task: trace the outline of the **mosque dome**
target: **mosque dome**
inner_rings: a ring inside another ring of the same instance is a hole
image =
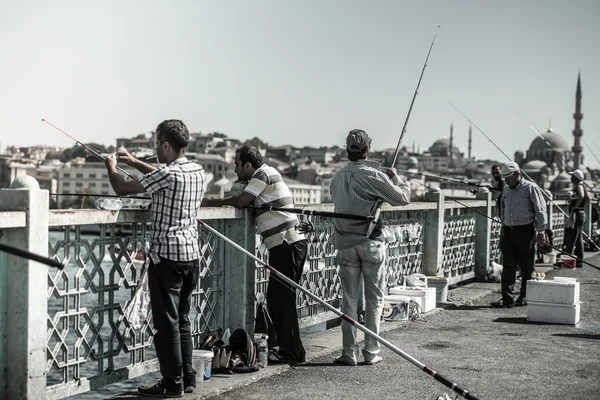
[[[555,178],[553,182],[556,183],[566,183],[570,184],[571,183],[571,179],[570,175],[566,172],[562,172]]]
[[[436,140],[429,149],[429,153],[434,156],[443,157],[450,157],[450,140],[444,136],[443,138]],[[459,149],[455,146],[453,146],[453,155],[459,155],[460,153]]]
[[[547,166],[547,165],[544,161],[538,160],[533,160],[526,163],[522,166],[521,165],[521,169],[527,172],[532,171],[539,171]]]
[[[529,149],[529,152],[533,153],[549,149],[557,151],[570,151],[570,147],[566,140],[561,136],[553,132],[550,127],[549,130],[541,135],[543,137],[536,137],[532,142]]]
[[[407,164],[412,165],[417,165],[418,163],[418,162],[417,158],[413,156],[409,156],[407,159]]]

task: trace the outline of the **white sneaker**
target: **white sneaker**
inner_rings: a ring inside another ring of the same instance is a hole
[[[382,361],[383,359],[381,356],[377,355],[376,354],[373,358],[369,359],[365,359],[365,362],[363,362],[367,365],[373,365],[378,363]]]

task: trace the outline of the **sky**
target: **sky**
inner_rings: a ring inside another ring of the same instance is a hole
[[[581,73],[584,141],[600,156],[600,57],[600,3],[596,0],[415,1],[395,0],[187,0],[67,1],[1,0],[0,5],[0,146],[74,145],[70,139],[40,121],[43,117],[81,141],[115,145],[115,139],[150,132],[162,119],[183,119],[191,132],[220,132],[241,140],[257,136],[272,145],[319,146],[344,145],[347,132],[355,128],[365,129],[372,138],[374,150],[396,147],[433,35],[438,32],[404,136],[403,145],[416,146],[422,151],[448,133],[453,122],[455,144],[466,154],[469,122],[450,105],[454,104],[512,158],[516,150],[526,150],[537,135],[513,108],[545,132],[551,119],[553,129],[571,143],[577,74]],[[477,159],[508,160],[474,127],[472,153]],[[586,147],[584,151],[587,165],[598,165]]]

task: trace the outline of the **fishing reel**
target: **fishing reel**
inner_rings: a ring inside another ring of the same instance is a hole
[[[314,232],[315,228],[314,224],[310,221],[303,221],[296,225],[295,229],[300,233],[306,234],[307,233]]]

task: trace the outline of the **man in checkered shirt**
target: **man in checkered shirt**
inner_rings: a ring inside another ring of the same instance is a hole
[[[156,129],[157,138],[156,147],[158,162],[167,165],[160,167],[147,164],[137,159],[123,149],[105,159],[111,183],[116,194],[123,195],[148,192],[152,197],[151,209],[153,228],[148,275],[154,327],[156,331],[154,341],[163,379],[153,386],[138,388],[140,395],[152,397],[182,397],[184,392],[194,392],[196,371],[192,368],[192,343],[189,316],[192,292],[197,283],[199,275],[199,249],[197,215],[204,193],[205,173],[202,166],[186,159],[184,152],[189,140],[189,132],[184,123],[178,120],[165,120]],[[126,181],[116,170],[117,160],[132,166],[145,174],[138,180]]]
[[[342,312],[356,320],[360,280],[361,274],[364,281],[365,307],[365,327],[378,335],[384,299],[386,246],[381,218],[373,227],[373,222],[342,219],[334,219],[334,244],[338,250],[339,270],[343,293]],[[334,173],[330,188],[336,212],[366,216],[373,215],[379,203],[384,201],[394,206],[407,205],[410,201],[410,187],[398,177],[394,168],[387,169],[385,173],[379,171],[377,164],[367,161],[371,148],[371,139],[365,131],[357,129],[350,132],[347,137],[347,151],[349,163]],[[358,353],[357,328],[342,320],[343,348],[342,355],[334,360],[336,364],[357,365]],[[381,362],[379,342],[367,335],[363,352],[364,362],[370,365]]]

